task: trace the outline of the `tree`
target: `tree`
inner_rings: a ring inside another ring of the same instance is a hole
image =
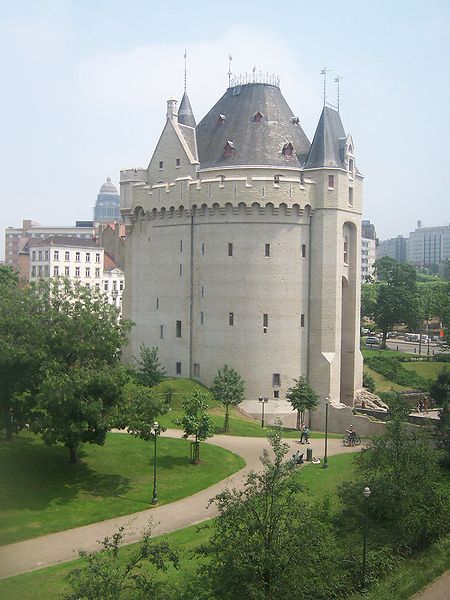
[[[175,422],[182,427],[184,431],[183,438],[187,439],[189,436],[194,436],[192,459],[192,464],[199,464],[200,460],[200,442],[214,435],[214,424],[207,412],[208,406],[208,395],[197,388],[193,393],[185,397],[182,404],[184,412],[183,416]]]
[[[306,376],[301,376],[297,379],[293,381],[295,385],[287,390],[286,397],[291,404],[294,410],[297,410],[297,422],[296,426],[299,430],[304,420],[304,414],[306,410],[313,410],[318,406],[319,397],[310,385]]]
[[[418,308],[416,274],[414,267],[408,264],[399,262],[386,256],[374,262],[374,269],[378,278],[376,303],[373,312],[374,319],[383,335],[381,347],[386,348],[386,340],[388,331],[397,323],[405,323],[412,329],[416,328],[418,321]]]
[[[0,420],[0,429],[5,429],[7,441],[11,441],[14,434],[21,430],[30,422],[35,392],[43,375],[44,354],[42,341],[43,333],[37,317],[39,306],[36,298],[29,288],[20,288],[18,284],[18,278],[9,267],[0,266]]]
[[[81,443],[103,444],[108,430],[120,420],[120,411],[124,404],[124,392],[125,374],[119,364],[120,352],[131,324],[120,320],[117,309],[108,303],[107,298],[101,293],[65,279],[55,279],[38,284],[32,291],[35,301],[36,317],[41,337],[41,347],[44,357],[43,366],[45,373],[36,396],[37,404],[33,412],[34,418],[33,429],[42,435],[47,444],[63,443],[69,450],[70,462],[77,462],[77,449]]]
[[[82,566],[69,572],[66,578],[72,591],[64,595],[65,600],[132,600],[146,599],[161,600],[167,598],[164,581],[157,577],[157,572],[166,572],[169,566],[178,567],[178,554],[164,541],[154,542],[151,538],[151,532],[150,527],[145,533],[142,541],[138,543],[123,560],[119,554],[119,548],[124,536],[124,528],[122,527],[111,537],[104,538],[99,551],[93,552],[80,551]]]
[[[153,387],[159,384],[163,380],[166,373],[165,369],[161,365],[158,355],[158,348],[154,347],[150,349],[145,344],[141,344],[139,357],[135,359],[138,366],[138,376],[140,383],[149,387]]]
[[[440,408],[439,420],[436,426],[436,437],[440,448],[444,450],[445,454],[445,465],[450,469],[450,369],[443,369],[438,375],[436,380],[430,387],[430,394],[432,398]]]
[[[351,481],[346,482],[337,490],[343,506],[340,521],[344,538],[356,532],[361,540],[361,528],[363,521],[363,490],[367,485],[372,492],[368,506],[369,529],[373,543],[382,547],[388,545],[394,553],[404,554],[422,549],[448,530],[449,499],[442,484],[442,475],[439,468],[439,453],[433,446],[429,433],[421,428],[412,428],[407,422],[409,407],[398,396],[390,401],[391,421],[386,424],[385,434],[373,439],[367,449],[355,456],[355,473]]]
[[[207,588],[205,597],[234,600],[238,598],[249,599],[307,598],[326,599],[335,598],[344,585],[345,575],[339,561],[339,554],[330,527],[319,520],[318,512],[306,500],[302,499],[300,478],[292,476],[296,468],[291,461],[283,461],[289,448],[281,439],[282,429],[278,427],[268,435],[275,458],[265,449],[262,458],[263,472],[250,474],[243,489],[226,490],[214,498],[220,514],[214,523],[214,532],[209,543],[200,547],[198,552],[203,558],[198,588]]]
[[[375,310],[377,294],[377,283],[363,283],[361,286],[361,317],[365,317],[372,318]]]
[[[107,432],[121,421],[121,415],[124,405],[124,387],[126,380],[125,371],[121,368],[105,364],[103,365],[87,366],[83,365],[70,367],[67,371],[49,371],[41,385],[37,397],[37,405],[33,413],[33,430],[40,433],[44,441],[50,445],[61,443],[69,450],[69,462],[75,465],[78,461],[78,449],[82,443],[104,445]]]
[[[245,383],[238,373],[232,368],[226,365],[218,370],[211,387],[210,390],[216,400],[220,401],[225,407],[224,431],[229,432],[229,409],[230,405],[236,406],[241,403],[245,396]]]

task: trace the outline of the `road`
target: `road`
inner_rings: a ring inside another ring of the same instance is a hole
[[[387,340],[387,347],[388,349],[401,352],[412,353],[419,355],[419,342],[408,342],[402,339],[391,338]],[[440,346],[433,342],[431,342],[429,350],[431,356],[440,352],[442,352]],[[422,343],[421,355],[426,356],[428,351],[428,343]],[[379,349],[379,345],[364,345],[365,348]]]

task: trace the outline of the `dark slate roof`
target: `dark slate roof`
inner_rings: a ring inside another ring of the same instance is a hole
[[[327,106],[324,106],[322,112],[311,146],[304,168],[332,167],[344,167],[344,157],[343,152],[346,136],[339,113],[335,110]]]
[[[184,92],[178,111],[178,121],[180,124],[195,128],[196,127],[196,123],[191,105],[188,97],[187,92]]]
[[[94,238],[90,239],[73,237],[65,235],[54,234],[45,238],[36,239],[30,238],[28,242],[28,247],[54,246],[77,247],[82,247],[91,248],[98,247],[98,242]]]
[[[179,128],[183,136],[194,159],[194,161],[198,161],[197,151],[196,136],[196,132],[194,128],[187,126],[179,124]]]
[[[273,85],[261,83],[252,83],[229,88],[222,97],[201,121],[196,128],[199,159],[201,168],[234,165],[300,166],[306,159],[310,146],[309,141],[281,93],[280,89]],[[294,148],[293,157],[284,157],[282,151],[284,146],[291,141]],[[232,143],[234,148],[229,157],[224,157],[224,149],[228,141]],[[258,111],[264,115],[260,121],[253,119]]]

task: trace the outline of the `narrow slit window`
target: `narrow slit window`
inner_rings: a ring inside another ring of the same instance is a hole
[[[205,290],[204,286],[201,286],[201,298],[204,299],[205,295]]]
[[[302,258],[305,258],[306,256],[306,244],[302,244],[301,249]]]
[[[203,310],[200,314],[200,324],[203,325],[204,323],[204,314]]]
[[[160,339],[164,339],[164,326],[162,325],[160,325]]]
[[[176,158],[176,167],[179,167],[180,166],[181,162],[180,158]]]
[[[231,257],[233,256],[233,243],[228,243],[228,256]]]
[[[184,241],[180,240],[180,252],[183,252],[183,242]]]
[[[353,191],[353,187],[349,187],[349,205],[352,206],[353,206],[354,200]]]
[[[348,265],[348,239],[346,236],[344,239],[344,264],[347,265]]]
[[[156,309],[159,310],[159,297],[157,297],[156,300]]]
[[[300,326],[303,327],[305,326],[305,314],[301,314],[300,319]]]
[[[177,375],[181,375],[182,369],[182,363],[180,362],[176,362],[176,373]]]
[[[274,399],[279,399],[279,390],[275,390],[274,389],[273,394]]]
[[[194,377],[200,377],[200,365],[198,363],[194,363]]]
[[[201,254],[204,255],[205,253],[205,243],[202,243],[201,248]]]
[[[229,326],[233,326],[234,324],[234,314],[235,313],[231,312],[229,314]]]
[[[266,328],[268,327],[268,314],[263,314],[263,327]]]
[[[279,373],[274,373],[273,376],[273,386],[280,386],[281,382],[281,378]]]
[[[183,267],[181,263],[179,266],[179,275],[182,276],[183,272]]]
[[[164,165],[163,161],[159,161],[159,169],[162,170],[163,168],[163,163]]]
[[[328,175],[328,185],[329,189],[334,189],[334,175]]]
[[[265,245],[265,257],[270,257],[270,245],[271,244],[267,243]]]
[[[180,321],[176,321],[176,336],[177,338],[181,338],[182,328],[182,322]]]

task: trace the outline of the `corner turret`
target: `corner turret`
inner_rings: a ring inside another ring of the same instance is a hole
[[[192,108],[188,97],[187,92],[184,92],[179,108],[178,113],[178,123],[184,125],[194,128],[196,127],[196,123]]]

